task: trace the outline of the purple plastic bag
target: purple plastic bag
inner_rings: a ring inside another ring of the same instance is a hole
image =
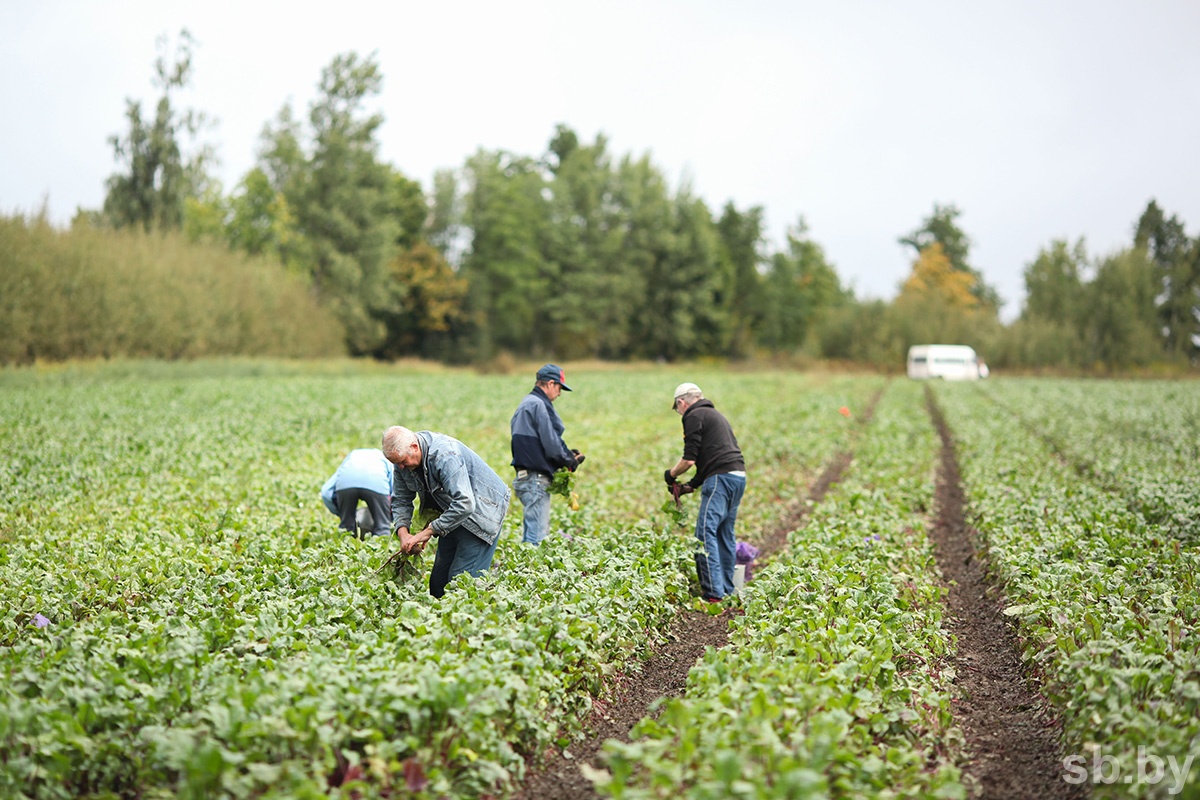
[[[745,565],[745,571],[744,580],[747,582],[752,579],[752,566],[759,553],[759,549],[746,542],[738,541],[736,545],[735,558],[735,563],[741,565]]]

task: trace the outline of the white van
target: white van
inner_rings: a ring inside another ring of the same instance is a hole
[[[930,344],[910,346],[907,358],[907,374],[909,378],[916,379],[940,378],[950,380],[977,380],[982,376],[976,353],[971,347],[963,345]]]

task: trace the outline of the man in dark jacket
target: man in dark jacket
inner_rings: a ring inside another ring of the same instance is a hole
[[[554,472],[564,467],[573,472],[586,457],[575,450],[569,449],[562,439],[565,426],[553,408],[553,402],[565,391],[573,391],[566,385],[563,370],[554,364],[546,364],[536,372],[535,385],[518,406],[511,420],[511,434],[512,466],[517,470],[512,489],[524,506],[524,526],[523,541],[537,545],[548,535],[550,502],[549,488]]]
[[[696,522],[695,534],[701,545],[695,556],[702,596],[712,603],[734,592],[733,579],[736,562],[736,539],[734,530],[739,506],[746,484],[744,460],[730,424],[694,383],[682,383],[675,389],[673,409],[682,415],[684,438],[683,456],[676,465],[663,473],[668,486],[674,492],[677,477],[695,466],[695,475],[681,490],[685,493],[701,488],[701,500]]]

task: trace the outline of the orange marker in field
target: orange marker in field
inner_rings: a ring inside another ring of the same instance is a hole
[[[844,416],[848,418],[851,416],[851,413],[847,406],[843,406],[839,408],[839,413]]]

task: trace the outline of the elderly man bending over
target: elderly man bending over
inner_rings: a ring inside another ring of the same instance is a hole
[[[435,597],[443,597],[446,585],[457,575],[465,572],[475,577],[490,568],[510,498],[509,487],[480,457],[464,444],[450,436],[430,431],[414,432],[402,426],[393,426],[384,431],[382,449],[385,458],[398,468],[393,475],[391,508],[394,528],[401,541],[401,549],[408,554],[421,552],[432,537],[438,537],[438,545],[428,590]],[[417,497],[423,511],[435,509],[441,514],[417,533],[410,532]]]

